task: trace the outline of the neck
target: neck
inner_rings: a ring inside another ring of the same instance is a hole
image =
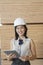
[[[20,39],[26,38],[23,36],[19,36]]]

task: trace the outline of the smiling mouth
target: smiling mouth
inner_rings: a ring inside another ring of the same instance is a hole
[[[19,32],[19,34],[22,34],[24,32]]]
[[[19,33],[19,34],[23,34],[21,33],[23,32]]]

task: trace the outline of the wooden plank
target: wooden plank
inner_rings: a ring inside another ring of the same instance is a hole
[[[35,43],[37,56],[39,58],[43,58],[43,49],[42,51],[43,47],[43,25],[28,25],[28,36],[33,39],[34,43]]]
[[[29,4],[31,2],[43,2],[43,0],[30,0],[32,1],[29,0],[29,3],[28,0],[27,1],[25,0],[0,0],[0,4],[14,4],[12,3],[17,4],[17,3],[20,4]]]
[[[6,48],[6,50],[10,48],[9,43],[10,45],[10,41],[14,36],[14,28],[15,27],[11,26],[7,25],[9,26],[2,26],[2,34],[1,32],[2,36],[1,40],[2,46],[1,44],[2,48],[3,49],[5,50]],[[2,40],[3,40],[3,41],[2,42]]]
[[[0,0],[0,16],[2,19],[2,23],[10,23],[8,22],[13,23],[15,19],[15,18],[20,17],[24,18],[27,23],[30,22],[30,23],[35,22],[43,22],[43,0],[35,0],[37,1],[33,0],[30,1],[26,0],[28,1],[24,0],[26,1],[22,0],[23,1],[19,0],[20,1],[14,0]]]
[[[43,25],[42,24],[40,25],[27,25],[28,29],[27,36],[28,34],[28,37],[32,38],[35,44],[36,48],[37,58],[43,58]],[[14,38],[15,33],[14,35],[14,29],[13,25],[7,25],[6,27],[6,25],[2,27],[2,35],[1,33],[2,37],[1,40],[2,40],[1,44],[2,42],[2,50],[4,50],[7,49],[5,50],[10,49],[10,41],[13,37]]]

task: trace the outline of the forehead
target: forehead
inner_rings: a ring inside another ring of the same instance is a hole
[[[15,28],[25,28],[24,25],[20,25]]]

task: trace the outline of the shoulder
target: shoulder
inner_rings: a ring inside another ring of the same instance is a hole
[[[10,41],[10,49],[14,49],[15,47],[15,39],[13,37]]]
[[[31,47],[35,47],[35,44],[33,40],[34,39],[28,38],[26,39],[28,43],[29,43]]]
[[[31,42],[35,42],[32,40],[34,39],[28,38],[26,40]]]
[[[35,48],[35,44],[33,39],[32,38],[30,42],[31,46],[34,46]]]
[[[15,41],[14,37],[12,40],[11,38],[11,43],[14,43]]]
[[[31,43],[31,39],[30,38],[26,38],[26,41],[30,41]]]
[[[30,45],[31,43],[31,39],[30,38],[26,38],[26,43]]]
[[[30,38],[27,38],[26,41],[30,43],[32,45],[34,45],[34,40]]]

